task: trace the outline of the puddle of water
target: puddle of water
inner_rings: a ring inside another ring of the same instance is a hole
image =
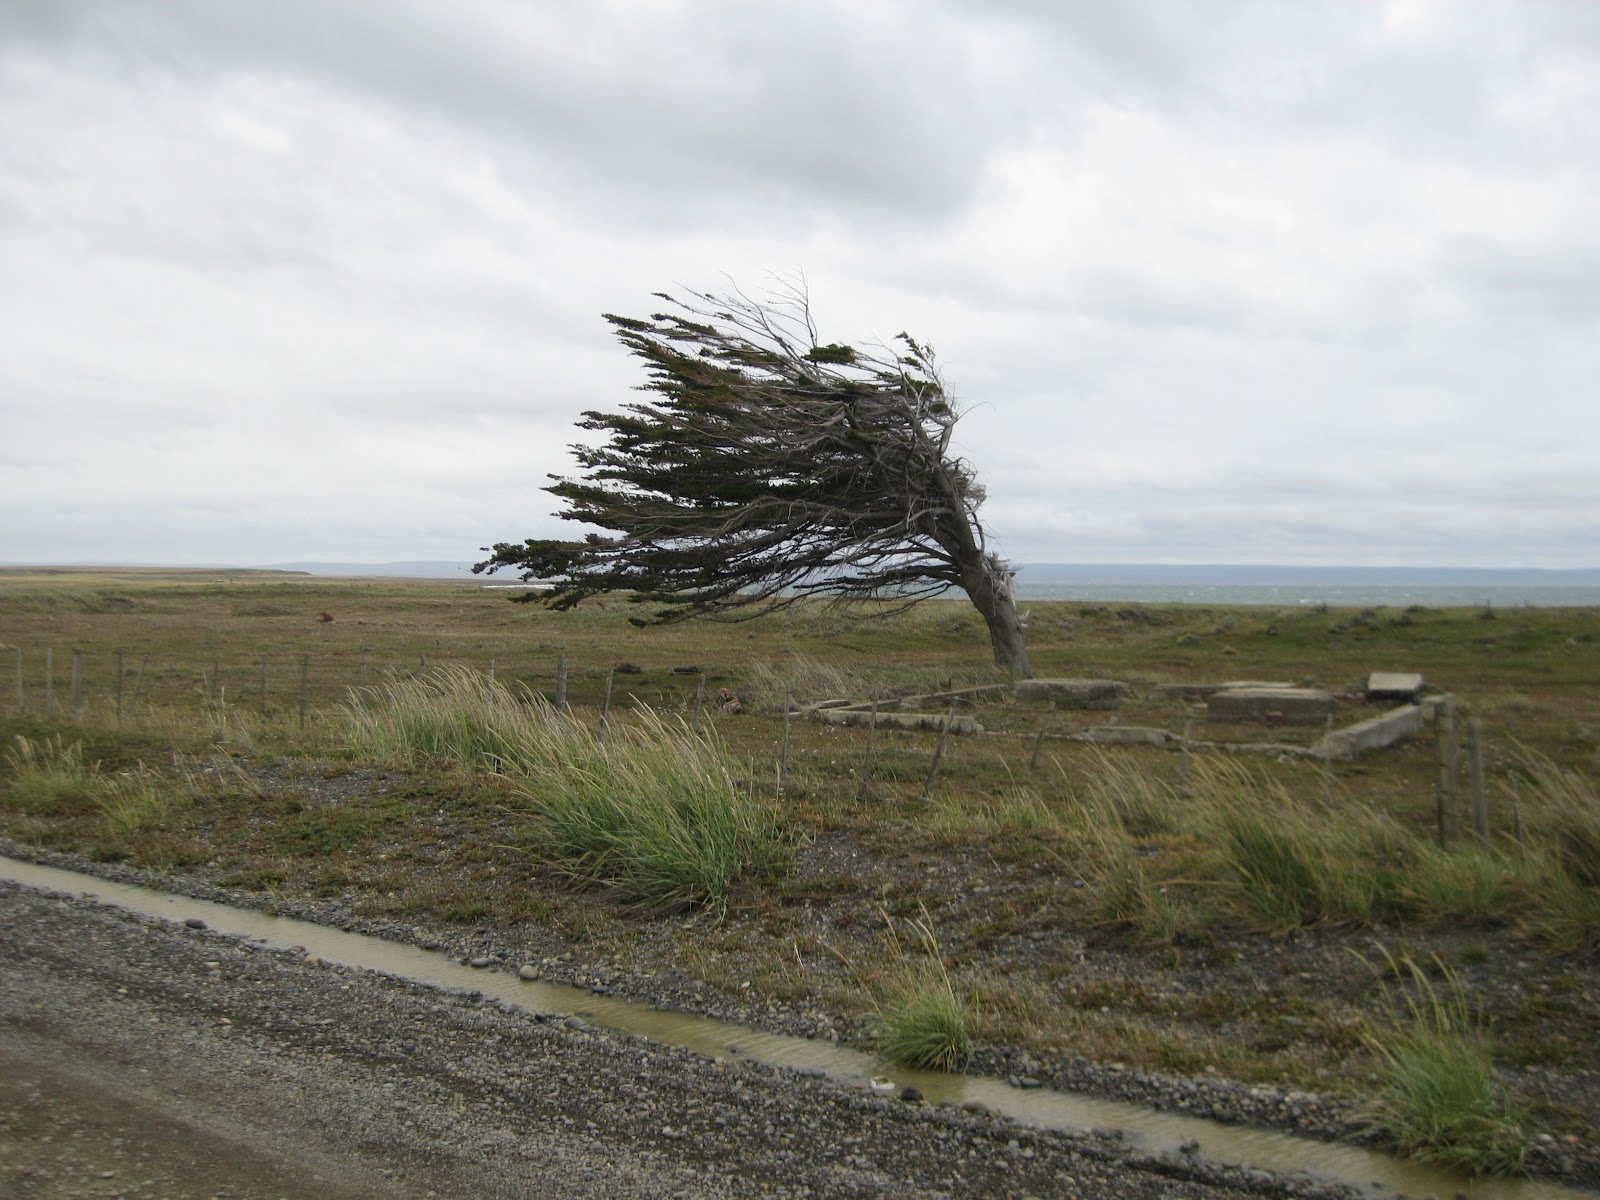
[[[1132,1148],[1162,1153],[1196,1141],[1203,1159],[1353,1185],[1370,1194],[1451,1195],[1463,1192],[1474,1200],[1600,1200],[1597,1194],[1542,1180],[1472,1179],[1362,1148],[1323,1142],[1044,1088],[1016,1089],[997,1079],[885,1067],[868,1054],[823,1041],[780,1035],[697,1016],[653,1010],[642,1004],[543,981],[525,981],[500,971],[463,966],[447,955],[293,919],[98,879],[92,876],[0,857],[0,878],[43,890],[90,896],[103,903],[176,922],[199,917],[213,930],[247,938],[269,947],[302,948],[331,962],[485,996],[528,1011],[576,1015],[600,1025],[687,1048],[703,1055],[822,1072],[847,1085],[866,1087],[874,1076],[888,1075],[898,1089],[914,1084],[930,1102],[976,1103],[1030,1126],[1064,1131],[1121,1130]]]

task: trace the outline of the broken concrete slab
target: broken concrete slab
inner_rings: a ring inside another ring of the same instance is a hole
[[[1094,679],[1036,679],[1019,680],[1015,686],[1015,693],[1018,699],[1037,702],[1049,701],[1066,708],[1109,709],[1118,707],[1123,699],[1131,694],[1131,686],[1122,682]]]
[[[1181,740],[1167,731],[1160,728],[1116,725],[1091,727],[1078,736],[1083,740],[1097,745],[1136,745],[1165,746],[1170,742]]]
[[[1323,724],[1334,711],[1335,700],[1332,693],[1321,689],[1248,687],[1228,689],[1214,693],[1206,702],[1207,721],[1218,722],[1305,725]]]
[[[1151,700],[1168,700],[1201,701],[1220,691],[1242,688],[1291,688],[1295,686],[1291,681],[1233,681],[1218,683],[1178,683],[1158,685],[1150,694]]]
[[[1424,684],[1423,675],[1415,673],[1374,672],[1369,675],[1365,690],[1367,697],[1371,699],[1417,701]]]
[[[878,711],[920,711],[936,705],[961,704],[971,704],[982,697],[995,696],[1010,691],[1010,684],[985,685],[921,695],[882,698],[877,703]],[[841,702],[842,706],[861,711],[870,711],[873,706],[873,701],[860,701]]]
[[[1367,751],[1386,747],[1411,734],[1421,732],[1426,722],[1426,712],[1420,705],[1406,704],[1381,715],[1332,732],[1317,741],[1311,748],[1311,753],[1319,757],[1350,761]]]
[[[833,725],[866,727],[875,723],[881,729],[941,732],[949,723],[949,732],[961,735],[980,734],[984,731],[982,725],[972,718],[964,716],[949,718],[943,713],[905,713],[879,710],[876,714],[855,708],[832,708],[813,711],[814,718]]]

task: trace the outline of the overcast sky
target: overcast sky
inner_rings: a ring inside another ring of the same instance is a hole
[[[546,474],[569,472],[579,412],[626,402],[642,375],[599,316],[652,312],[656,289],[745,287],[804,272],[825,341],[862,342],[907,329],[933,344],[967,412],[956,438],[990,491],[985,516],[1002,552],[1017,562],[1191,562],[1542,566],[1600,566],[1600,3],[1168,0],[0,0],[0,561],[218,563],[473,559],[487,542],[578,532],[553,518]]]

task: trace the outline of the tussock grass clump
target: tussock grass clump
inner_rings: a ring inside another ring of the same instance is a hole
[[[1056,833],[1062,830],[1060,818],[1036,791],[1026,788],[1013,788],[999,795],[964,795],[952,792],[939,793],[930,805],[926,826],[931,832],[947,836],[999,836],[1013,834]]]
[[[82,811],[92,805],[98,772],[95,764],[84,764],[82,743],[64,743],[59,734],[34,740],[18,734],[6,748],[3,759],[8,781],[4,797],[8,805],[25,812],[41,813]]]
[[[100,814],[100,827],[105,837],[117,843],[138,833],[163,827],[189,798],[188,794],[175,789],[158,775],[145,769],[138,769],[98,780],[95,790],[95,804]]]
[[[787,853],[771,810],[736,786],[726,758],[716,745],[646,713],[635,724],[614,729],[602,744],[581,730],[541,762],[518,761],[525,782],[518,792],[538,815],[537,845],[548,861],[578,878],[618,889],[626,896],[654,907],[677,907],[695,903],[724,904],[736,878],[774,872]]]
[[[113,849],[134,834],[161,827],[191,798],[192,792],[141,765],[115,774],[103,773],[99,763],[84,763],[82,743],[64,743],[59,734],[35,741],[19,734],[7,748],[3,759],[10,778],[5,797],[9,805],[27,812],[96,815],[101,835]]]
[[[1523,754],[1520,765],[1532,785],[1534,803],[1537,811],[1536,826],[1550,844],[1560,870],[1574,883],[1588,888],[1600,888],[1600,794],[1593,783],[1574,771],[1561,768],[1541,755]]]
[[[1511,1174],[1521,1170],[1528,1143],[1520,1112],[1510,1105],[1495,1079],[1486,1040],[1478,1028],[1461,981],[1441,963],[1434,963],[1444,982],[1437,986],[1420,965],[1408,958],[1397,964],[1390,959],[1389,971],[1409,976],[1410,990],[1405,1000],[1406,1015],[1368,1039],[1379,1060],[1380,1093],[1367,1118],[1386,1131],[1403,1153],[1477,1174]]]
[[[1188,806],[1180,789],[1127,761],[1096,748],[1077,791],[1083,803],[1115,814],[1128,835],[1137,838],[1151,835],[1176,833],[1184,827]]]
[[[960,1069],[970,1054],[971,1030],[975,1017],[970,1000],[955,987],[944,964],[930,925],[923,919],[912,923],[925,956],[912,960],[906,956],[890,926],[891,946],[902,964],[901,975],[887,999],[879,1004],[875,1015],[875,1048],[884,1061],[907,1068],[952,1071]]]
[[[681,723],[669,724],[646,710],[613,722],[604,738],[558,713],[544,700],[460,668],[388,684],[368,703],[346,706],[352,734],[363,747],[389,761],[446,763],[505,776],[534,819],[528,838],[539,859],[585,882],[615,889],[629,900],[656,907],[725,903],[731,886],[740,877],[770,872],[782,862],[786,848],[770,809],[736,786],[728,757],[714,739],[693,734]]]
[[[1161,941],[1170,938],[1182,913],[1169,901],[1140,861],[1139,848],[1175,839],[1185,847],[1185,884],[1205,888],[1206,904],[1224,902],[1245,920],[1279,931],[1316,923],[1362,926],[1385,921],[1502,924],[1536,913],[1550,939],[1571,941],[1600,913],[1600,900],[1555,862],[1586,862],[1587,811],[1580,802],[1541,806],[1547,822],[1564,821],[1563,834],[1545,833],[1535,848],[1509,845],[1442,847],[1369,804],[1336,794],[1331,803],[1305,799],[1281,780],[1234,759],[1194,759],[1183,786],[1165,782],[1132,763],[1101,754],[1072,790],[1079,799],[1067,836],[1088,854],[1085,869],[1101,887],[1098,914]]]
[[[512,746],[536,746],[544,740],[552,718],[531,701],[462,667],[445,667],[414,678],[393,680],[376,689],[369,698],[354,697],[344,706],[345,724],[357,750],[383,761],[405,765],[452,764],[471,770],[500,770]]]

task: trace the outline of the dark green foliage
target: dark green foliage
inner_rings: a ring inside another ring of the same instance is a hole
[[[703,615],[755,615],[817,593],[851,600],[887,596],[907,603],[953,588],[964,588],[989,624],[997,662],[1028,671],[1006,565],[987,549],[977,511],[985,495],[965,462],[949,454],[957,413],[941,385],[931,349],[903,332],[894,347],[868,351],[819,339],[803,292],[791,291],[764,301],[692,293],[689,303],[659,292],[672,308],[645,319],[606,315],[624,346],[648,366],[650,401],[625,405],[620,412],[585,411],[578,427],[606,435],[601,445],[573,445],[583,476],[557,479],[547,490],[567,504],[559,516],[607,531],[575,540],[537,539],[495,545],[476,571],[518,568],[525,579],[546,581],[550,590],[523,596],[565,610],[598,593],[625,592],[656,611],[638,624]]]

